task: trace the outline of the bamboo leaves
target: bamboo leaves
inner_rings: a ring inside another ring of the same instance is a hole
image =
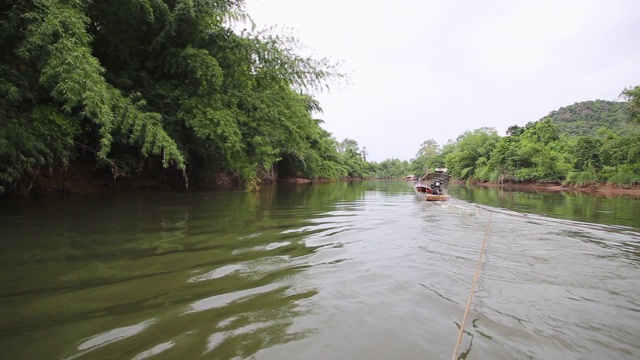
[[[640,123],[640,86],[636,86],[634,87],[629,87],[624,89],[620,96],[628,101],[629,106],[628,111],[632,119],[638,123]]]
[[[0,41],[6,50],[0,56],[0,90],[2,94],[0,114],[6,119],[0,139],[0,148],[7,164],[0,182],[4,184],[21,182],[38,171],[38,166],[64,166],[73,157],[73,143],[93,149],[99,163],[110,165],[115,175],[143,169],[145,162],[160,160],[165,167],[171,166],[196,174],[193,178],[204,179],[218,170],[238,174],[249,188],[258,186],[261,174],[279,167],[305,176],[336,177],[343,173],[331,136],[310,116],[321,107],[308,92],[323,88],[327,79],[341,76],[327,59],[317,60],[296,54],[299,44],[292,38],[251,31],[236,33],[231,22],[249,20],[241,0],[123,0],[101,1],[62,0],[9,1],[9,5],[1,5]],[[40,128],[26,130],[30,116],[38,115]],[[55,130],[58,137],[36,135]],[[14,132],[25,135],[9,138]]]
[[[116,134],[124,134],[127,142],[140,145],[143,156],[162,154],[165,167],[173,163],[179,168],[185,169],[185,161],[176,144],[162,128],[161,117],[157,114],[142,111],[135,106],[129,98],[125,97],[115,88],[106,81],[103,75],[105,70],[93,56],[89,36],[86,31],[86,25],[89,21],[78,4],[71,6],[55,1],[47,2],[41,1],[35,11],[24,15],[30,21],[25,40],[16,52],[27,60],[39,57],[44,59],[40,79],[41,85],[51,89],[51,97],[61,104],[61,109],[68,114],[76,112],[80,116],[89,119],[97,125],[100,136],[98,154],[99,158],[109,160],[112,145]]]

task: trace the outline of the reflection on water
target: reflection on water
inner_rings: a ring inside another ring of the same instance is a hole
[[[632,359],[640,350],[636,335],[640,329],[640,236],[636,231],[639,211],[634,200],[597,201],[593,199],[514,193],[504,194],[454,187],[451,203],[418,202],[407,182],[378,182],[284,185],[257,192],[162,193],[38,200],[0,207],[0,260],[4,266],[0,274],[0,347],[5,358],[51,359],[245,358],[268,359],[296,358],[317,359],[450,359],[490,211],[494,211],[487,255],[463,341],[461,359],[516,358]],[[623,209],[636,215],[619,215]]]
[[[74,356],[68,358],[70,359],[75,358],[81,355],[83,355],[98,348],[135,335],[140,333],[156,321],[154,320],[149,320],[133,325],[114,329],[92,337],[85,341],[77,347],[78,353]]]
[[[462,200],[508,209],[519,212],[541,214],[557,218],[602,224],[618,225],[640,229],[640,198],[625,195],[609,196],[593,196],[585,193],[567,192],[542,192],[506,190],[498,187],[479,187],[453,186],[450,191],[452,195]]]

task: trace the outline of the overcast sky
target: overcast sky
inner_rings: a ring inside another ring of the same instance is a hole
[[[538,120],[561,107],[588,100],[616,100],[625,87],[640,85],[640,0],[533,0],[525,1],[509,0],[459,1],[411,0],[395,1],[333,0],[315,1],[289,0],[247,0],[247,10],[259,29],[276,25],[298,38],[318,58],[324,57],[343,62],[342,70],[349,74],[349,84],[334,85],[330,92],[315,94],[325,113],[315,116],[325,121],[324,127],[339,141],[348,138],[356,140],[361,148],[366,147],[369,162],[392,158],[407,160],[414,158],[422,142],[432,138],[442,145],[466,131],[493,126],[503,137],[508,127]]]

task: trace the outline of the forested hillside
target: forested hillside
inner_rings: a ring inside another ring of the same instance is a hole
[[[640,132],[640,124],[630,122],[631,117],[628,111],[629,106],[627,102],[620,102],[599,100],[576,103],[572,105],[564,107],[552,112],[547,116],[553,123],[557,125],[560,131],[570,136],[595,135],[599,128],[605,127],[618,135],[631,132]]]
[[[407,172],[419,173],[423,169],[446,165],[454,178],[473,181],[505,182],[560,182],[570,185],[586,185],[596,183],[608,183],[619,186],[632,187],[640,184],[640,97],[640,86],[624,89],[622,93],[627,102],[587,101],[562,108],[539,121],[529,122],[525,126],[513,125],[507,131],[506,136],[500,136],[494,128],[487,127],[465,132],[456,139],[441,147],[432,140],[425,141]]]

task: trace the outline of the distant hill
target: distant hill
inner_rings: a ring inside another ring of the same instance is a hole
[[[559,127],[561,131],[569,135],[595,135],[597,130],[601,127],[606,127],[618,135],[640,132],[640,125],[631,123],[630,118],[627,112],[627,103],[601,100],[594,101],[586,101],[563,107],[556,111],[552,111],[546,118],[550,118]]]

